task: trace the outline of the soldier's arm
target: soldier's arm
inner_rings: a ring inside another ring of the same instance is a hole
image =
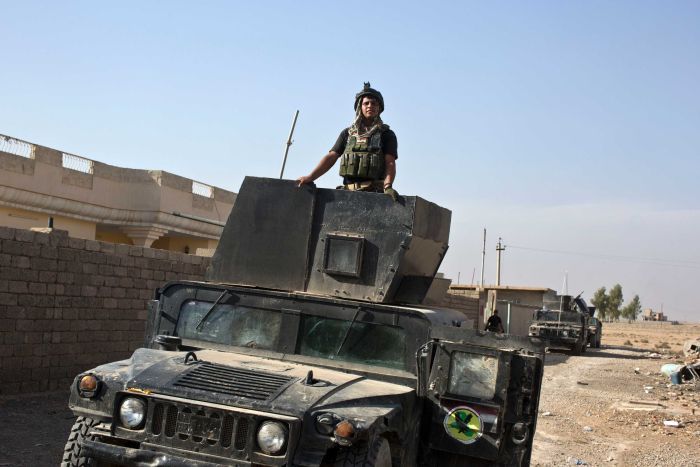
[[[382,144],[384,152],[385,162],[385,177],[383,185],[385,189],[388,186],[393,184],[396,176],[396,161],[398,157],[398,142],[395,134],[391,129],[382,134]]]
[[[389,154],[385,154],[385,178],[383,184],[385,188],[393,184],[396,176],[396,156]]]
[[[308,175],[297,178],[298,186],[312,182],[323,175],[332,167],[339,158],[339,154],[333,151],[329,151],[329,153],[322,157],[317,166]]]

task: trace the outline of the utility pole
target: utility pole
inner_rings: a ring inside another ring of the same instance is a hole
[[[486,243],[486,228],[484,228],[483,231],[483,243],[482,254],[481,271],[481,275],[480,284],[483,289],[484,285],[484,271],[485,265]]]
[[[461,284],[460,283],[460,280],[461,272],[458,272],[458,276],[457,285]]]
[[[497,272],[496,285],[498,286],[500,285],[501,273],[501,252],[505,250],[506,246],[502,244],[502,239],[503,238],[499,237],[497,247],[496,249],[497,253]]]

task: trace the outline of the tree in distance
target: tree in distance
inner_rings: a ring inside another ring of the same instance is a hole
[[[596,307],[596,311],[599,319],[601,320],[605,320],[609,299],[608,295],[606,293],[606,287],[601,287],[595,291],[593,298],[591,299],[591,303]]]
[[[621,284],[615,284],[608,292],[605,287],[601,287],[595,291],[593,298],[591,299],[591,303],[596,307],[597,317],[602,320],[619,321],[621,316],[634,321],[641,311],[641,305],[638,296],[635,296],[636,302],[634,298],[624,309],[621,308],[623,303],[623,294]]]
[[[631,322],[637,319],[642,310],[642,308],[639,297],[638,295],[635,295],[631,301],[622,309],[621,313],[624,318],[628,319],[628,322]]]
[[[621,312],[621,306],[623,302],[623,297],[622,288],[620,284],[615,284],[610,290],[608,296],[608,305],[606,311],[606,315],[609,314],[611,319],[615,321],[619,321],[620,316]]]

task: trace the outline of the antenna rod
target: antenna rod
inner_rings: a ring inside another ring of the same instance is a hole
[[[295,128],[297,120],[299,114],[299,110],[296,110],[293,120],[291,128],[288,139],[286,143],[286,147],[283,161],[280,174],[280,178],[282,180],[286,164],[288,154],[290,147],[293,143],[292,138]]]
[[[209,219],[203,217],[186,214],[176,211],[171,213],[175,216],[180,217],[205,223],[218,226],[223,228],[226,224],[225,222]]]

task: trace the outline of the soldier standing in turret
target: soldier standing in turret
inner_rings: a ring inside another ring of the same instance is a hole
[[[380,115],[384,109],[384,101],[381,93],[371,87],[369,82],[366,82],[362,91],[356,94],[354,107],[356,115],[351,127],[342,130],[335,144],[309,175],[299,177],[297,181],[299,186],[312,182],[324,174],[341,158],[340,174],[343,178],[343,189],[384,193],[390,195],[396,202],[399,193],[392,186],[396,175],[397,141],[395,133],[381,120]]]

